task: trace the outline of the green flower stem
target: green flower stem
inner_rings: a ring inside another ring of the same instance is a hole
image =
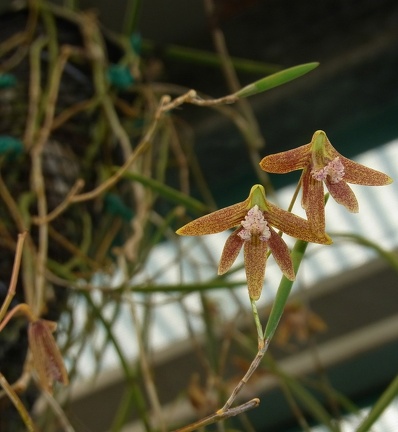
[[[283,312],[293,284],[293,282],[283,276],[280,283],[264,333],[265,342],[268,345],[275,332]],[[294,270],[296,275],[306,250],[308,243],[301,240],[297,240],[291,253],[291,256],[293,263]]]
[[[258,337],[258,343],[259,349],[261,349],[264,339],[263,331],[262,330],[262,326],[259,317],[256,305],[254,299],[250,299],[253,313],[254,318],[256,326]]]
[[[296,188],[293,194],[291,201],[287,210],[288,212],[292,212],[294,205],[298,196],[299,192],[301,188],[302,182],[302,174],[300,178],[300,179],[297,184]]]
[[[398,394],[398,374],[384,392],[372,408],[368,415],[357,428],[355,432],[364,432],[369,431],[379,417],[392,401]]]

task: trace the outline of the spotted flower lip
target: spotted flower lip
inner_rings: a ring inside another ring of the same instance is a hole
[[[267,200],[263,186],[256,185],[251,188],[249,196],[245,201],[226,207],[194,220],[177,230],[178,235],[197,236],[218,233],[232,228],[236,228],[226,241],[219,264],[218,274],[222,275],[227,272],[235,261],[242,247],[244,251],[244,258],[249,294],[253,300],[258,300],[261,294],[264,281],[265,270],[268,250],[270,250],[275,260],[286,277],[291,280],[296,279],[288,247],[281,237],[274,229],[275,228],[295,238],[310,242],[325,244],[330,244],[332,239],[324,233],[314,233],[307,220],[281,209]]]
[[[324,131],[318,130],[313,135],[311,142],[307,144],[294,149],[266,156],[260,163],[260,167],[265,171],[272,173],[285,173],[302,169],[303,171],[301,179],[303,193],[302,198],[302,205],[306,212],[308,219],[315,232],[325,232],[325,219],[323,182],[325,184],[331,196],[339,203],[354,213],[359,211],[358,201],[348,183],[369,186],[381,186],[390,184],[393,180],[388,175],[355,162],[341,155],[331,144]]]

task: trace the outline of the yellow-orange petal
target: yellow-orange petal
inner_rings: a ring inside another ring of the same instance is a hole
[[[226,207],[194,220],[180,228],[176,232],[177,234],[187,236],[197,236],[218,233],[232,228],[238,226],[243,219],[247,211],[248,200]]]

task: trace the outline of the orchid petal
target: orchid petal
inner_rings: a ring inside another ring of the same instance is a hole
[[[235,261],[241,249],[244,242],[239,236],[238,234],[242,229],[237,229],[229,236],[224,246],[223,250],[218,269],[218,274],[220,275],[224,274],[228,271]]]
[[[285,276],[291,281],[295,280],[295,274],[292,261],[290,255],[288,247],[281,237],[271,228],[271,236],[268,241],[268,245],[275,260]]]
[[[247,211],[248,200],[229,206],[206,215],[192,221],[182,227],[175,232],[180,235],[197,236],[218,233],[232,228],[239,225],[241,221],[244,217]]]
[[[333,242],[328,235],[323,231],[314,231],[310,223],[306,220],[287,211],[283,210],[269,202],[268,201],[269,211],[264,212],[265,217],[269,224],[289,235],[298,239],[309,242],[325,244],[329,244]]]
[[[307,144],[297,148],[289,150],[284,152],[280,152],[275,154],[269,155],[263,158],[260,163],[260,167],[265,171],[272,173],[285,173],[297,170],[303,168],[309,164],[310,156],[310,150],[311,144]]]
[[[303,173],[302,182],[303,191],[302,200],[302,205],[306,212],[307,217],[313,231],[317,233],[325,233],[325,208],[324,191],[323,182],[315,180],[310,173],[309,168]]]
[[[381,186],[390,184],[393,180],[387,175],[379,171],[372,169],[339,155],[343,164],[345,168],[344,182],[345,181],[352,184],[357,184],[367,186]]]
[[[254,300],[258,300],[261,294],[264,282],[267,257],[267,243],[263,241],[246,241],[244,245],[244,258],[248,289],[250,298]]]
[[[68,384],[68,376],[63,361],[62,356],[52,334],[56,326],[54,322],[49,321],[42,319],[38,319],[38,320],[30,322],[28,328],[28,335],[29,345],[32,355],[33,363],[39,378],[40,382],[45,390],[51,394],[54,381],[60,382],[66,385]]]
[[[336,183],[332,183],[326,179],[325,183],[331,195],[337,203],[341,204],[348,210],[353,213],[357,213],[359,211],[359,207],[358,202],[354,193],[347,183],[343,181]]]

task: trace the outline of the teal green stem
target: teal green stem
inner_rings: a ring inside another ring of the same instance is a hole
[[[372,426],[377,420],[386,408],[387,408],[394,398],[398,396],[398,374],[384,392],[372,408],[368,415],[357,428],[355,432],[364,432],[369,431]]]
[[[264,333],[264,337],[267,345],[269,343],[275,332],[283,312],[293,284],[293,282],[283,276],[280,283],[271,311]],[[294,270],[296,275],[306,250],[308,243],[301,240],[297,240],[291,253]]]

